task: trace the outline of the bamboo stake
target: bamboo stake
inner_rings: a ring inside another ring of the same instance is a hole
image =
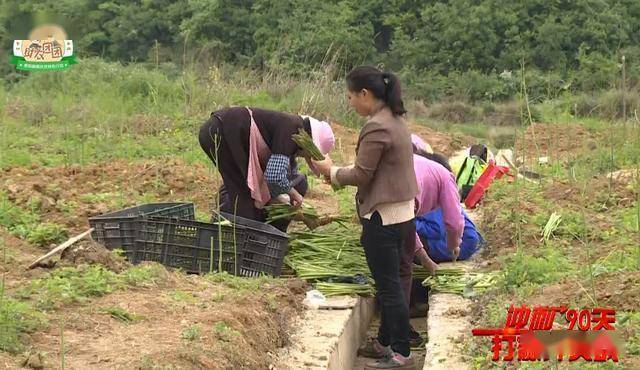
[[[31,269],[37,266],[41,262],[54,255],[61,252],[78,241],[82,239],[91,233],[95,229],[90,227],[90,229],[76,236],[69,239],[63,243],[39,258],[29,265],[27,269]]]

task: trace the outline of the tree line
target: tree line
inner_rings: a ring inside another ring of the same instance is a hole
[[[343,71],[362,63],[376,64],[400,73],[414,92],[428,99],[464,92],[470,100],[494,100],[511,96],[518,91],[517,75],[524,64],[541,91],[592,91],[614,87],[619,78],[620,58],[624,54],[628,62],[629,84],[635,85],[640,74],[640,0],[538,0],[516,1],[488,0],[123,0],[5,0],[0,6],[0,36],[5,50],[10,50],[11,40],[26,36],[30,27],[43,19],[52,20],[64,25],[82,56],[95,56],[123,62],[170,62],[179,64],[188,58],[203,64],[222,63],[257,69],[279,68],[297,76],[316,71],[331,59]]]

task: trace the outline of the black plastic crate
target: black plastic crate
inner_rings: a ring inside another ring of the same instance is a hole
[[[157,216],[176,218],[180,218],[192,220],[196,217],[193,203],[150,203],[121,210],[89,218],[90,226],[94,228],[92,234],[92,238],[97,242],[101,243],[108,249],[114,249],[119,248],[125,250],[125,256],[130,257],[128,249],[134,245],[136,234],[139,228],[138,221],[146,217]]]
[[[287,234],[282,232],[271,225],[232,215],[227,213],[221,212],[221,216],[236,224],[236,228],[243,228],[246,233],[246,239],[243,245],[242,266],[240,274],[243,276],[256,277],[265,274],[278,277],[281,272],[285,256],[288,250],[288,239]],[[218,217],[215,213],[212,218],[213,223]]]
[[[233,226],[229,224],[219,225],[215,223],[207,223],[181,219],[152,217],[138,221],[140,226],[132,252],[131,262],[136,263],[143,261],[155,261],[168,267],[179,268],[191,273],[204,273],[212,271],[225,271],[232,274],[240,274],[241,270],[243,254],[243,247],[247,236],[244,228]]]

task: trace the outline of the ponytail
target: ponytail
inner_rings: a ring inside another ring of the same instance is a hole
[[[385,86],[385,102],[387,106],[391,109],[394,115],[403,115],[407,112],[404,106],[402,98],[400,82],[396,75],[390,72],[384,72],[382,75]]]
[[[400,82],[396,75],[390,72],[383,72],[376,68],[371,66],[361,66],[353,69],[347,76],[347,83],[349,91],[358,92],[363,89],[367,89],[377,98],[385,102],[385,105],[392,111],[394,115],[403,115],[407,112],[402,101],[401,87]]]

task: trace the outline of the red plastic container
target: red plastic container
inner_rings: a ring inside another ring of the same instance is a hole
[[[485,192],[489,187],[494,179],[498,179],[509,172],[509,168],[504,166],[496,166],[491,160],[486,168],[469,192],[464,202],[466,207],[471,209],[475,208],[482,198]]]

